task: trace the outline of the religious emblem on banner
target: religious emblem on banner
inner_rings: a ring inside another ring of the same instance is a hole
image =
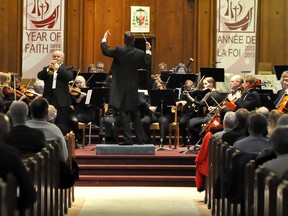
[[[51,0],[33,0],[33,5],[31,5],[32,9],[28,7],[28,11],[27,12],[30,16],[30,20],[33,24],[35,28],[42,28],[55,29],[57,21],[59,16],[60,10],[60,3],[58,4],[52,4]],[[54,3],[56,2],[55,0]]]
[[[132,6],[131,7],[131,32],[149,32],[150,24],[150,7]]]
[[[234,30],[246,31],[251,24],[254,18],[256,17],[253,17],[254,13],[254,9],[253,4],[251,5],[245,4],[245,1],[226,0],[226,3],[224,7],[221,7],[221,13],[223,17],[224,18],[225,18],[224,24],[228,29],[233,31]],[[253,28],[252,33],[254,30],[254,26],[251,27]]]

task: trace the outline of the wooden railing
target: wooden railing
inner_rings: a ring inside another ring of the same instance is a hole
[[[56,143],[51,143],[41,151],[30,157],[26,157],[23,161],[27,168],[35,187],[37,195],[37,201],[28,209],[21,213],[21,215],[38,216],[36,215],[50,216],[48,215],[54,216],[67,214],[69,209],[74,201],[74,187],[67,189],[60,189],[59,186],[60,177],[59,166],[59,145]],[[16,204],[17,204],[17,184],[15,178],[9,174],[5,183],[1,178],[0,181],[0,215],[6,216],[19,215]],[[66,135],[66,141],[69,154],[68,164],[72,169],[72,159],[75,147],[75,136],[72,132]]]
[[[232,203],[230,199],[224,196],[225,192],[223,190],[225,183],[223,179],[224,168],[231,164],[232,158],[239,154],[239,151],[218,139],[212,138],[209,145],[209,173],[206,180],[205,189],[205,198],[204,200],[211,212],[212,215],[225,215],[229,216],[236,215],[254,216],[261,215],[274,215],[281,216],[288,215],[288,207],[287,203],[288,199],[288,181],[280,179],[276,174],[268,170],[261,165],[256,168],[254,160],[250,160],[244,165],[243,188],[243,198],[241,202],[237,203]],[[218,182],[220,178],[221,191],[220,196],[216,196],[216,179]]]

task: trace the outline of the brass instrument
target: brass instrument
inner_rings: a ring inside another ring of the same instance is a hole
[[[49,64],[47,72],[49,73],[47,74],[52,74],[57,70],[58,70],[60,66],[58,62],[57,61],[53,61]]]

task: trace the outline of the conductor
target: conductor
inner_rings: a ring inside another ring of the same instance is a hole
[[[101,48],[103,55],[113,58],[113,61],[110,70],[111,75],[112,73],[112,80],[110,88],[110,103],[113,108],[118,110],[120,115],[120,124],[121,124],[124,136],[124,144],[130,145],[134,144],[131,138],[131,132],[129,118],[129,114],[133,123],[138,141],[139,145],[140,144],[144,143],[144,135],[143,128],[141,124],[141,120],[140,113],[138,107],[138,69],[143,67],[147,69],[151,66],[151,46],[149,42],[146,42],[146,53],[143,51],[134,47],[134,43],[135,39],[133,33],[126,31],[124,34],[124,46],[118,46],[114,49],[109,49],[107,43],[107,39],[110,34],[109,30],[104,33],[101,45]]]

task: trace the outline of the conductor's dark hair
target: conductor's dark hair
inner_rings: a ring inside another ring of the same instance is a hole
[[[126,31],[124,34],[124,42],[126,46],[131,46],[129,47],[134,46],[134,43],[135,39],[133,33],[129,31]]]
[[[46,118],[46,117],[48,114],[48,110],[49,104],[47,100],[48,99],[42,98],[37,98],[33,100],[30,105],[30,111],[33,118],[42,119]]]

